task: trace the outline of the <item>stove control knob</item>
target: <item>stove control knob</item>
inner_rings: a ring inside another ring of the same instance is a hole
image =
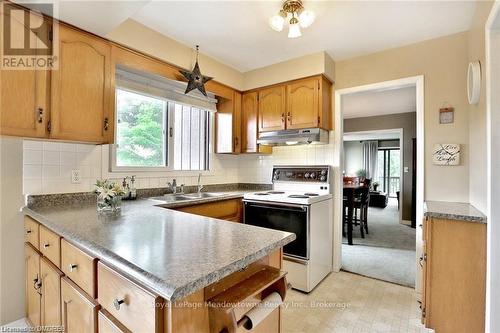
[[[325,170],[321,170],[321,175],[326,175],[327,173],[327,171]]]
[[[309,174],[307,171],[304,176],[304,178],[308,179],[310,175]]]
[[[316,177],[316,173],[315,172],[311,172],[310,174],[310,178],[313,179],[317,178]]]
[[[326,177],[327,176],[323,175],[320,177],[320,181],[326,181]]]
[[[279,180],[279,175],[277,174],[274,175],[274,180]]]

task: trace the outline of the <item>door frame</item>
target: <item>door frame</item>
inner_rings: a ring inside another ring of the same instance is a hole
[[[500,159],[497,153],[500,148],[500,135],[498,131],[500,123],[500,95],[498,92],[500,88],[500,59],[500,2],[495,2],[491,10],[485,26],[486,85],[487,129],[487,249],[486,305],[485,314],[485,332],[494,332],[500,330],[500,319],[497,315],[500,310],[500,289],[497,282],[500,277],[500,265],[499,261],[500,257],[500,207],[496,203],[500,202],[500,189],[492,184],[500,177]]]
[[[418,141],[417,150],[417,178],[416,201],[416,217],[417,221],[422,221],[424,212],[424,148],[425,144],[424,139],[424,75],[415,76],[363,85],[341,89],[335,91],[335,102],[334,157],[333,161],[335,169],[334,176],[334,219],[333,223],[334,227],[333,258],[333,271],[339,272],[342,265],[342,192],[343,183],[342,179],[343,153],[342,141],[343,133],[343,121],[342,100],[344,96],[349,94],[374,90],[378,90],[399,88],[411,86],[415,86],[416,90],[416,136]],[[421,286],[421,280],[418,259],[422,251],[422,228],[416,228],[416,253],[415,264],[417,268],[417,272],[415,288],[420,294]]]

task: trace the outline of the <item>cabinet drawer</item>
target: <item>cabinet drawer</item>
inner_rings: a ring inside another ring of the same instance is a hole
[[[98,270],[98,285],[99,293],[98,301],[111,315],[133,332],[142,332],[147,333],[160,332],[162,329],[162,314],[161,309],[162,299],[145,290],[100,262],[97,264]]]
[[[24,217],[25,233],[25,242],[29,243],[38,250],[40,249],[39,244],[39,223],[37,222],[33,219],[27,216]]]
[[[60,269],[60,236],[43,226],[40,226],[40,250],[42,254],[46,257],[55,265]]]
[[[98,314],[98,329],[99,333],[129,333],[132,331],[130,331],[114,318],[109,314],[109,312],[104,309],[101,309]]]
[[[64,238],[61,241],[61,269],[67,276],[89,295],[94,298],[96,297],[96,259],[88,255],[68,242]]]

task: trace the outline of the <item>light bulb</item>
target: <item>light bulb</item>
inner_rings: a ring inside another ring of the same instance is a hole
[[[284,26],[286,15],[286,14],[282,9],[279,13],[279,14],[272,16],[269,20],[269,24],[273,30],[280,32],[282,31]]]
[[[301,32],[299,22],[296,17],[292,17],[292,18],[290,21],[289,29],[288,38],[296,38],[301,36],[302,35]]]
[[[300,13],[299,18],[299,23],[302,28],[306,28],[310,26],[314,21],[315,19],[315,13],[309,10],[304,10]]]

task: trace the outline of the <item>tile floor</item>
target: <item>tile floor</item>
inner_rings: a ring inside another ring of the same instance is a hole
[[[346,272],[331,273],[318,287],[309,294],[302,293],[294,290],[288,292],[284,310],[283,327],[284,333],[321,333],[325,332],[334,333],[401,333],[434,332],[423,327],[420,322],[420,313],[414,289],[365,277]]]

